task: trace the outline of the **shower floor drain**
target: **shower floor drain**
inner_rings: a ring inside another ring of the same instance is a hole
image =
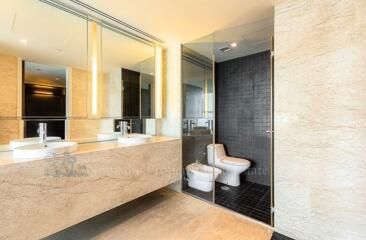
[[[231,189],[227,186],[221,186],[220,189],[226,191],[230,190]]]

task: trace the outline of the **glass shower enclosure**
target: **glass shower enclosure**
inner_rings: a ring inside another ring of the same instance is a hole
[[[213,69],[214,69],[213,52],[213,35],[211,34],[186,44],[182,45],[182,107],[182,128],[183,150],[183,191],[192,195],[203,199],[207,201],[213,202],[213,184],[205,184],[201,179],[211,179],[211,183],[214,174],[207,166],[209,165],[207,157],[207,146],[214,143],[214,119],[215,115]],[[204,174],[200,175],[196,174],[200,168]]]
[[[182,142],[183,146],[182,187],[183,192],[193,196],[255,219],[269,225],[273,225],[272,198],[273,127],[273,109],[272,105],[273,93],[273,59],[272,51],[273,19],[264,19],[253,23],[222,30],[187,43],[182,45]]]

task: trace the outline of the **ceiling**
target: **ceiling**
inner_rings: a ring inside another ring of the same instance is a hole
[[[203,36],[216,31],[248,23],[262,19],[267,18],[273,14],[274,0],[174,0],[136,0],[132,1],[128,0],[81,0],[84,2],[111,15],[163,40],[167,42],[174,42],[183,43]]]
[[[274,31],[274,20],[272,16],[264,19],[234,27],[221,30],[186,43],[185,42],[184,46],[201,55],[202,55],[211,60],[215,59],[215,62],[221,62],[265,51],[271,49],[272,38]],[[222,47],[228,49],[228,51],[221,51]],[[237,45],[234,47],[230,46],[233,42]]]
[[[24,70],[25,74],[24,79],[26,83],[43,84],[55,86],[66,86],[66,68],[58,67],[47,65],[30,62],[25,62],[24,66]]]
[[[187,43],[191,49],[211,59],[215,53],[215,61],[220,62],[264,51],[269,49],[271,44],[271,38],[273,35],[274,0],[213,0],[181,0],[177,1],[165,0],[157,0],[153,1],[143,0],[136,0],[132,1],[122,0],[82,0],[86,3],[145,31],[168,42],[173,41],[180,43]],[[221,52],[219,49],[226,46],[230,46],[233,41],[239,45],[228,52]],[[143,5],[144,12],[141,10]]]
[[[253,47],[252,41],[245,31],[236,32],[236,29],[254,22],[260,22],[273,17],[273,0],[181,0],[177,1],[165,0],[136,0],[132,1],[126,0],[81,0],[84,2],[167,42],[184,43],[216,31],[215,41],[216,45],[210,47],[218,48],[229,43],[234,40],[239,44],[236,52],[232,51],[223,55],[220,61],[235,57],[235,54],[248,54],[248,46]],[[85,20],[52,7],[37,0],[2,0],[0,11],[0,52],[12,54],[34,62],[59,66],[71,66],[85,69],[87,65],[87,25]],[[134,70],[138,70],[140,62],[150,59],[153,55],[153,48],[149,46],[114,33],[104,31],[105,38],[103,41],[102,58],[103,72],[118,67],[125,67]],[[20,39],[28,40],[28,44],[21,44]],[[149,73],[153,71],[152,67],[145,67]],[[219,38],[220,33],[223,37]]]
[[[215,56],[215,62],[221,62],[265,51],[271,49],[272,42],[272,38],[274,33],[274,21],[273,17],[269,17],[258,21],[227,29],[215,32],[214,37],[213,51]],[[225,47],[230,49],[224,52],[220,49],[225,48]],[[236,46],[234,48],[230,45],[235,42]]]
[[[0,52],[17,56],[32,62],[56,66],[71,67],[86,69],[88,64],[87,43],[88,26],[86,20],[65,12],[36,0],[1,0],[0,17]],[[100,32],[103,36],[102,47],[100,50],[102,54],[102,68],[103,72],[122,67],[139,71],[141,62],[146,64],[146,60],[154,57],[154,47],[145,44],[107,29]],[[144,69],[150,73],[153,69],[153,66],[144,66]],[[26,39],[26,43],[20,42]]]
[[[87,35],[87,25],[83,20],[70,14],[66,14],[58,9],[53,8],[35,0],[2,0],[0,11],[0,51],[4,53],[10,54],[21,57],[26,60],[47,64],[85,68],[87,53],[86,45]],[[29,41],[26,44],[19,41],[23,39]]]

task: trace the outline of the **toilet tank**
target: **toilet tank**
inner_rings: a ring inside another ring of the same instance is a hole
[[[214,164],[214,160],[213,162],[214,156],[216,161],[217,160],[225,156],[226,156],[225,150],[223,144],[209,144],[207,147],[207,159],[209,164],[212,165]]]

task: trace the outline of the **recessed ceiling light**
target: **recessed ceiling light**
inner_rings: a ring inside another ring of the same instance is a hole
[[[19,41],[24,44],[28,44],[28,40],[24,39],[20,39]]]
[[[237,43],[235,42],[234,42],[229,45],[232,47],[237,47]]]

